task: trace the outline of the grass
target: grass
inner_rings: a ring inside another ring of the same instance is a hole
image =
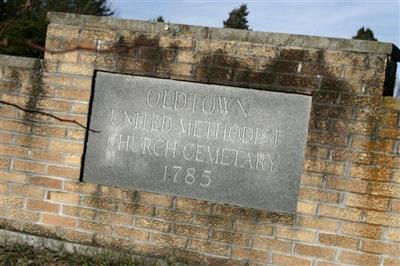
[[[59,266],[63,265],[102,266],[119,266],[154,265],[162,265],[160,260],[149,259],[123,253],[109,251],[92,255],[92,256],[75,253],[69,253],[63,249],[57,251],[41,248],[34,248],[28,245],[17,244],[10,246],[0,245],[0,266],[19,265],[39,266],[46,265]],[[168,265],[167,261],[164,265]]]

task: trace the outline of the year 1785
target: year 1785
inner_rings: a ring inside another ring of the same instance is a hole
[[[206,187],[210,186],[211,182],[211,171],[209,170],[205,170],[198,172],[197,173],[195,168],[185,168],[181,166],[173,165],[174,166],[165,165],[164,168],[164,181],[167,181],[167,177],[171,178],[172,176],[172,181],[174,182],[178,182],[183,179],[186,184],[191,185],[195,183],[196,181],[199,182],[200,186]]]

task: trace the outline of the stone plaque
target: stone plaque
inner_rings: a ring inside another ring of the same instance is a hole
[[[274,92],[136,76],[97,72],[89,126],[98,132],[89,132],[86,148],[83,175],[83,181],[138,189],[148,191],[225,203],[277,212],[295,213],[299,184],[299,177],[302,171],[304,154],[311,102],[310,96]]]

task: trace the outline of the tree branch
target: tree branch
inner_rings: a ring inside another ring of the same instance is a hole
[[[37,110],[32,110],[24,108],[18,105],[0,100],[0,103],[6,105],[16,108],[25,112],[32,113],[36,113],[41,115],[50,117],[62,122],[66,122],[75,124],[79,126],[84,129],[94,133],[100,133],[100,131],[91,129],[86,127],[80,123],[75,120],[65,119],[61,118],[50,113],[45,112]]]
[[[19,16],[21,14],[27,10],[27,9],[31,10],[32,6],[31,0],[26,0],[26,2],[21,6],[22,8],[21,12],[8,21],[7,21],[3,23],[2,24],[0,28],[0,34],[2,34],[10,24],[16,20]]]

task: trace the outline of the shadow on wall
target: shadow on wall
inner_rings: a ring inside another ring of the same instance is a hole
[[[382,81],[379,76],[371,75],[361,83],[357,82],[353,84],[341,77],[343,71],[342,67],[326,64],[326,50],[314,50],[288,49],[284,48],[277,56],[263,60],[256,71],[254,65],[256,64],[255,60],[248,57],[244,59],[227,55],[222,48],[211,53],[201,52],[194,54],[192,60],[196,66],[192,71],[191,81],[252,88],[306,94],[313,94],[313,100],[326,105],[333,105],[348,100],[341,97],[342,93],[376,95],[382,91]],[[160,46],[160,37],[155,38],[144,35],[139,35],[131,42],[127,42],[121,37],[115,46],[118,53],[112,55],[117,73],[133,74],[131,73],[164,78],[187,79],[176,75],[173,70],[177,66],[174,62],[178,54],[178,49],[181,45],[179,40],[170,44],[167,48]],[[328,131],[329,125],[328,117],[348,117],[348,111],[343,108],[334,108],[313,104],[310,127]],[[357,59],[353,58],[354,64],[358,65]],[[368,121],[372,126],[377,121]],[[377,106],[372,106],[376,110]]]
[[[29,89],[29,97],[28,101],[26,105],[26,109],[35,111],[39,110],[40,101],[46,97],[46,91],[44,87],[43,77],[43,73],[46,71],[45,62],[41,60],[36,60],[33,66],[32,71],[30,74],[30,80],[31,86]],[[35,124],[35,122],[40,122],[41,115],[37,113],[31,112],[24,112],[24,122],[33,127]]]

